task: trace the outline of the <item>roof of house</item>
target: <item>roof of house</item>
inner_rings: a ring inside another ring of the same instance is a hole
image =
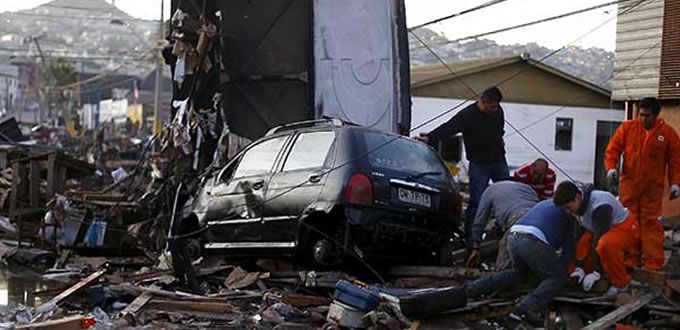
[[[569,74],[553,67],[531,58],[526,54],[507,57],[466,61],[447,64],[447,66],[441,65],[425,66],[415,67],[411,69],[411,88],[418,88],[438,83],[449,80],[454,80],[461,76],[469,75],[493,69],[504,66],[523,62],[538,69],[578,85],[609,98],[610,94],[609,90]]]

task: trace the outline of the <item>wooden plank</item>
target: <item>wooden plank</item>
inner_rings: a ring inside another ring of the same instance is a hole
[[[57,174],[55,170],[56,164],[56,160],[57,156],[56,153],[50,153],[47,158],[47,196],[53,196],[56,191],[56,176]]]
[[[328,306],[333,301],[330,299],[325,297],[305,295],[293,294],[287,294],[283,296],[281,301],[286,304],[300,307],[319,306]]]
[[[29,163],[30,176],[29,177],[29,203],[31,208],[38,208],[40,205],[40,196],[41,198],[40,189],[41,182],[40,169],[40,162],[36,160],[31,160]]]
[[[18,194],[19,183],[21,180],[21,169],[23,168],[20,163],[13,163],[12,168],[13,166],[13,176],[11,185],[10,200],[10,223],[16,223],[16,212],[18,208],[18,200],[17,202]],[[18,233],[20,228],[17,228]]]
[[[668,280],[663,290],[663,296],[666,301],[676,308],[680,310],[680,280]]]
[[[468,278],[476,278],[481,276],[481,272],[477,269],[454,267],[420,266],[399,266],[391,268],[388,272],[388,275],[402,277],[419,277],[442,278],[459,278],[463,277]]]
[[[190,311],[214,313],[232,313],[237,311],[235,307],[225,302],[201,301],[190,301],[168,300],[153,299],[147,303],[148,308],[151,309],[166,311]]]
[[[83,289],[89,286],[96,281],[106,273],[106,269],[104,269],[91,274],[90,275],[63,292],[53,298],[52,301],[57,305],[67,299],[74,294]]]
[[[151,292],[144,292],[132,301],[121,313],[121,317],[127,318],[126,320],[130,321],[129,316],[134,318],[154,296]]]
[[[631,272],[632,278],[637,281],[647,283],[653,285],[662,286],[666,284],[666,282],[669,278],[669,273],[664,271],[651,270],[640,268],[634,268]]]
[[[656,298],[660,295],[659,291],[647,293],[638,297],[632,301],[620,307],[613,311],[587,326],[582,329],[587,330],[594,330],[607,329],[612,326],[617,322],[623,319],[641,308]]]
[[[567,330],[577,330],[581,329],[584,325],[582,320],[576,308],[572,306],[565,306],[563,305],[558,308],[564,321]]]
[[[81,325],[88,319],[93,319],[93,317],[81,315],[77,315],[59,319],[25,325],[18,326],[13,329],[20,330],[43,330],[41,329],[50,330],[69,330],[82,329]]]

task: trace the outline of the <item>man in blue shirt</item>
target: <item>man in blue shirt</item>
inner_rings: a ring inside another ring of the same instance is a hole
[[[546,200],[537,204],[510,228],[510,234],[507,241],[507,246],[512,262],[512,267],[484,278],[475,281],[466,287],[466,291],[469,297],[476,297],[512,287],[530,274],[534,274],[540,278],[541,282],[537,287],[521,300],[516,309],[516,314],[532,323],[541,323],[548,303],[559,293],[567,282],[567,263],[573,256],[578,225],[575,219],[562,209],[555,205],[552,200]],[[562,256],[556,252],[562,248]]]

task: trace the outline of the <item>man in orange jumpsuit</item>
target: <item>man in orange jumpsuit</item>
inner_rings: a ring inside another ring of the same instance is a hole
[[[553,202],[578,218],[578,222],[586,231],[581,237],[576,250],[576,266],[570,274],[570,278],[576,278],[585,291],[590,291],[595,283],[600,280],[603,272],[607,275],[612,285],[606,295],[614,296],[627,287],[631,280],[631,276],[625,267],[636,265],[638,256],[638,237],[637,219],[611,193],[592,189],[592,184],[579,189],[571,180],[560,183],[555,193]]]
[[[661,108],[657,98],[643,98],[639,104],[639,118],[626,121],[618,128],[607,147],[605,165],[607,172],[607,179],[611,189],[616,185],[619,176],[618,169],[619,156],[623,155],[623,160],[620,184],[620,202],[638,219],[643,267],[655,270],[662,268],[664,263],[663,242],[663,227],[657,219],[661,215],[664,189],[664,178],[667,170],[670,188],[670,199],[676,199],[680,193],[680,140],[675,130],[658,117]]]

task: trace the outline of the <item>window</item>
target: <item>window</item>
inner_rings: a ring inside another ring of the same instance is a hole
[[[283,144],[287,138],[287,136],[283,136],[264,141],[246,151],[241,160],[234,174],[235,178],[258,175],[267,173],[271,171],[277,156]]]
[[[323,132],[317,132],[303,133],[298,136],[292,149],[287,159],[283,169],[285,171],[289,171],[312,168],[322,167],[333,142],[335,138],[334,132],[330,131],[325,131]]]
[[[556,118],[555,137],[555,150],[559,150],[568,151],[572,150],[572,144],[573,122],[573,118]]]
[[[393,136],[376,132],[365,132],[363,136],[370,165],[375,167],[391,169],[416,173],[431,172],[438,172],[445,173],[446,170],[437,156],[431,149],[424,144],[407,138]]]

